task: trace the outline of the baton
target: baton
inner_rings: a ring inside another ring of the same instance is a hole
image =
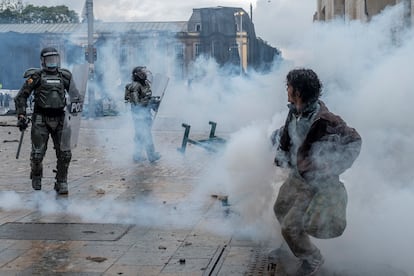
[[[20,158],[19,157],[20,152],[24,136],[24,134],[25,130],[23,130],[21,131],[20,140],[18,146],[17,152],[16,155],[16,159]]]
[[[30,122],[31,122],[31,118],[27,118],[26,124],[26,128],[22,130],[21,129],[21,133],[18,147],[16,155],[16,159],[20,158],[19,157],[24,136],[24,134],[25,130]]]

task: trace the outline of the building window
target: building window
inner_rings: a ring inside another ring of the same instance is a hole
[[[334,3],[334,17],[345,17],[345,0],[335,0]]]
[[[128,50],[126,46],[122,46],[120,52],[120,61],[121,63],[125,63],[127,61],[128,57]]]
[[[136,46],[135,50],[135,54],[133,58],[133,60],[139,64],[146,64],[148,61],[148,51],[142,43],[138,43],[134,42]]]
[[[175,47],[175,54],[176,58],[182,60],[184,57],[184,48],[182,44],[176,44]]]
[[[194,43],[194,58],[197,58],[201,53],[201,47],[200,43]]]
[[[212,44],[211,54],[214,58],[215,57],[218,55],[219,55],[220,51],[220,45],[218,41],[213,41]]]
[[[200,32],[201,30],[201,23],[197,23],[195,26],[195,30],[196,32]]]
[[[233,64],[238,64],[240,59],[239,58],[239,49],[238,44],[234,43],[230,45],[229,50],[229,61]]]
[[[326,19],[326,13],[325,8],[324,6],[321,10],[320,20],[323,21],[327,20]]]

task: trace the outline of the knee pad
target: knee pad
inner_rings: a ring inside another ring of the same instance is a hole
[[[59,162],[63,162],[61,163],[66,164],[70,163],[72,155],[71,151],[60,151],[58,156]]]
[[[41,151],[36,151],[36,150],[31,152],[31,178],[36,177],[41,177],[43,171],[42,162],[44,155],[45,154]]]
[[[41,163],[43,159],[44,155],[44,152],[40,150],[33,150],[31,154],[31,161],[34,163]]]

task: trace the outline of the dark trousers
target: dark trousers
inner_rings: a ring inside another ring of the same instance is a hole
[[[155,153],[155,149],[152,135],[151,131],[152,125],[152,120],[150,108],[137,105],[132,107],[132,116],[135,130],[134,141],[134,156],[137,157],[141,156],[141,155],[145,149],[148,159],[152,159]]]
[[[66,182],[69,164],[71,159],[71,151],[62,151],[60,150],[64,119],[64,115],[55,117],[51,117],[35,113],[32,119],[31,138],[32,142],[31,161],[31,177],[42,177],[43,171],[42,162],[46,152],[49,138],[49,136],[52,138],[57,159],[57,172],[56,177],[57,181]]]

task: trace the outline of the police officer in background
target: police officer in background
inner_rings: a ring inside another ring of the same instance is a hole
[[[72,73],[68,70],[60,67],[60,56],[57,50],[52,47],[46,47],[40,52],[41,69],[35,68],[28,69],[24,74],[25,82],[14,99],[18,120],[17,124],[21,130],[27,129],[27,119],[26,115],[27,101],[28,97],[33,93],[34,101],[34,108],[32,118],[31,139],[32,143],[31,158],[31,172],[32,186],[34,190],[41,190],[41,181],[43,173],[42,161],[46,153],[49,135],[52,137],[57,159],[56,178],[54,188],[58,194],[64,195],[68,194],[67,174],[72,155],[70,150],[61,151],[61,145],[62,133],[64,124],[66,100],[66,92],[73,99],[81,100],[81,97],[76,87],[72,78]]]
[[[125,90],[125,101],[131,103],[131,109],[135,131],[134,142],[135,146],[133,158],[135,162],[144,161],[143,151],[145,149],[148,160],[152,163],[160,159],[161,155],[155,151],[151,132],[152,120],[152,115],[151,110],[152,106],[151,102],[152,96],[151,84],[147,77],[146,67],[138,66],[133,69],[132,74],[132,82],[126,85]]]

